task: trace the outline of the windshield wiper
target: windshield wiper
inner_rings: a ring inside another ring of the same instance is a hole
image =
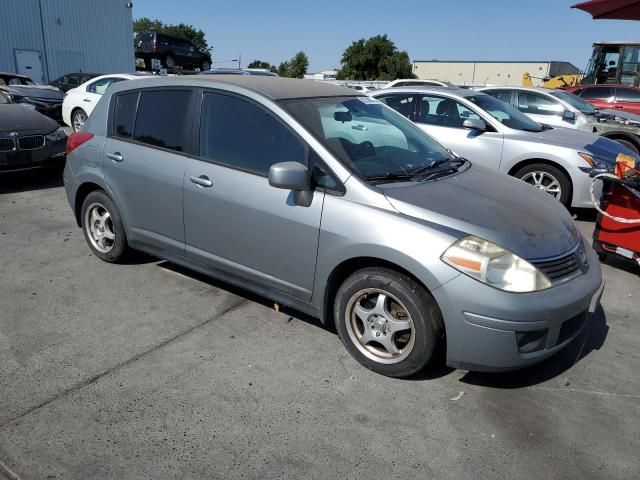
[[[398,172],[389,172],[379,175],[375,175],[364,177],[369,181],[394,181],[409,180],[413,179],[414,175],[406,173]]]

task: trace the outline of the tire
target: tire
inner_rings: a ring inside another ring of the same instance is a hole
[[[337,290],[334,306],[335,327],[341,340],[351,355],[363,365],[373,371],[389,377],[408,377],[422,370],[431,360],[437,343],[443,332],[443,321],[435,299],[425,289],[410,278],[392,270],[383,268],[365,268],[350,275]]]
[[[199,67],[201,71],[206,71],[210,70],[211,65],[209,61],[205,60],[203,61],[202,61]]]
[[[514,177],[526,182],[553,196],[563,204],[567,208],[571,207],[572,193],[572,185],[568,176],[559,169],[551,165],[540,163],[536,163],[525,166],[514,173]]]
[[[90,192],[84,200],[81,211],[81,224],[86,241],[94,254],[102,260],[111,263],[118,263],[124,259],[129,250],[125,231],[119,213],[112,200],[102,190]]]
[[[80,108],[76,108],[71,115],[71,126],[75,132],[79,131],[87,120],[88,116],[84,110]]]
[[[176,64],[174,58],[171,56],[169,55],[165,57],[165,66],[172,69],[176,68]]]
[[[633,152],[637,154],[640,153],[637,146],[630,141],[625,139],[612,139],[612,140],[621,145],[627,148]]]

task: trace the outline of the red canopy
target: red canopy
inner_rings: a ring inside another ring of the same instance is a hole
[[[576,4],[570,8],[578,8],[591,14],[594,19],[610,19],[633,20],[640,20],[640,0],[592,0]]]

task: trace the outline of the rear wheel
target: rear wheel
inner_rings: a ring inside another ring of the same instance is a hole
[[[514,177],[532,185],[555,198],[567,207],[570,207],[572,195],[572,188],[571,183],[567,175],[557,168],[547,164],[537,163],[528,165],[515,172]]]
[[[428,364],[443,330],[442,318],[434,299],[425,289],[410,278],[395,271],[383,268],[366,268],[353,274],[345,280],[338,290],[334,307],[334,316],[338,333],[347,350],[362,364],[375,372],[392,377],[407,377],[420,371]]]
[[[200,70],[202,71],[206,71],[210,70],[211,65],[209,61],[208,60],[204,60],[201,64],[200,66]]]
[[[115,263],[121,261],[128,251],[127,239],[119,213],[112,200],[102,191],[93,191],[85,198],[81,211],[82,229],[88,244],[95,255],[106,262]]]
[[[80,108],[76,108],[72,113],[71,119],[72,127],[75,132],[79,131],[88,119],[88,116],[85,111]]]
[[[176,64],[174,58],[171,56],[169,55],[165,57],[165,64],[167,68],[175,68],[176,66]]]

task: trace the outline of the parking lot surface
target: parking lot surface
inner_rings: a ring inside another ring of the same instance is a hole
[[[67,204],[59,176],[27,173],[0,178],[0,475],[25,479],[294,478],[379,478],[640,479],[640,278],[637,269],[617,262],[602,266],[607,286],[601,305],[584,332],[569,348],[537,367],[507,374],[483,374],[447,369],[440,358],[434,367],[414,380],[392,380],[363,369],[344,349],[336,335],[298,312],[274,308],[274,303],[144,255],[125,265],[109,265],[92,256]],[[590,237],[594,220],[583,214],[579,226]]]

